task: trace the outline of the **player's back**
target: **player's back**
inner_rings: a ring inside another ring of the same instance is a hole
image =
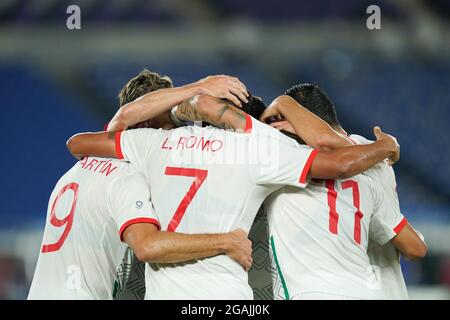
[[[117,228],[117,220],[112,216],[109,192],[115,183],[134,173],[129,164],[112,159],[86,158],[76,163],[66,174],[60,178],[51,195],[49,202],[46,223],[41,250],[28,299],[111,299],[113,279],[117,266],[121,263],[126,247],[120,240]]]
[[[177,130],[154,147],[151,153],[154,160],[148,171],[153,203],[161,223],[162,230],[173,231],[192,234],[201,233],[224,233],[239,228],[248,231],[260,205],[267,193],[262,190],[260,198],[256,194],[259,189],[252,179],[247,150],[250,146],[250,136],[226,131],[211,127],[207,128],[189,126]],[[252,299],[252,292],[247,283],[247,276],[242,267],[225,255],[221,255],[214,257],[185,263],[171,264],[152,264],[147,266],[147,273],[152,281],[146,281],[146,299],[204,298],[213,299]],[[184,292],[180,288],[174,292],[171,285],[175,281],[187,283],[198,291]],[[209,288],[206,295],[202,288]]]
[[[145,131],[132,130],[123,133],[121,140],[125,157],[144,171],[151,187],[152,201],[161,223],[162,230],[190,233],[220,233],[242,228],[248,232],[259,208],[265,197],[278,188],[276,178],[281,168],[287,172],[281,179],[292,180],[292,184],[305,185],[299,183],[301,172],[312,149],[304,148],[304,160],[297,146],[295,161],[290,161],[295,157],[288,157],[290,162],[285,166],[270,159],[270,155],[278,159],[277,148],[284,149],[278,145],[279,132],[274,129],[255,121],[251,134],[236,133],[212,127],[189,126],[169,131],[144,129]],[[227,256],[218,256],[193,262],[168,265],[151,265],[152,270],[148,267],[147,274],[151,281],[147,281],[147,298],[169,298],[250,299],[252,295],[244,268]],[[197,288],[197,291],[184,291],[183,287],[176,288],[176,282],[185,284],[185,287]],[[276,138],[265,135],[267,130],[276,135]],[[135,143],[139,139],[146,143]],[[261,157],[268,163],[262,164]],[[277,167],[271,170],[270,165]],[[268,181],[274,182],[269,186]]]
[[[352,299],[379,299],[383,297],[377,283],[375,270],[372,270],[367,253],[369,234],[369,226],[374,213],[378,210],[380,191],[371,179],[362,173],[347,180],[312,180],[306,189],[300,190],[287,187],[278,190],[267,199],[265,205],[268,215],[272,260],[277,272],[275,279],[275,291],[280,299],[302,299],[310,295],[323,294]]]

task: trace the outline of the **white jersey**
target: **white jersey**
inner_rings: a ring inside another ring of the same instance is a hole
[[[42,245],[29,294],[27,299],[111,299],[114,279],[116,271],[122,260],[127,246],[121,241],[121,235],[126,227],[134,223],[151,223],[159,225],[151,205],[149,187],[143,176],[139,174],[128,163],[111,159],[91,158],[87,157],[77,163],[59,180],[50,197]]]
[[[274,129],[248,116],[246,133],[236,133],[209,126],[205,128],[194,126],[181,127],[173,130],[138,129],[125,131],[116,136],[116,146],[118,154],[128,160],[140,171],[144,173],[150,184],[153,204],[160,220],[162,230],[173,231],[192,234],[199,233],[222,233],[241,228],[248,232],[259,208],[265,197],[282,185],[305,187],[307,182],[306,177],[313,159],[317,152],[308,147],[298,145]],[[146,276],[146,299],[251,299],[253,295],[248,283],[247,274],[239,264],[224,254],[217,256],[192,262],[163,265],[157,264],[147,265]]]
[[[368,253],[371,264],[375,266],[379,269],[382,288],[387,299],[409,299],[409,298],[400,263],[400,255],[397,249],[390,243],[386,243],[385,245],[381,245],[372,240],[369,240]],[[394,171],[392,167],[380,162],[366,173],[383,189],[385,196],[385,201],[389,202],[390,210],[390,214],[395,220],[401,217],[398,195],[396,189],[397,185]],[[349,139],[356,144],[367,144],[373,142],[359,135],[351,135]],[[406,225],[406,219],[403,219],[396,230],[399,232],[402,226]]]
[[[345,180],[312,180],[305,190],[298,190],[287,187],[282,188],[269,197],[265,204],[268,217],[272,261],[277,272],[274,279],[275,299],[302,299],[302,297],[333,296],[340,299],[383,299],[384,295],[379,283],[378,274],[371,266],[367,252],[369,237],[382,245],[395,236],[396,227],[403,217],[391,217],[389,207],[384,199],[384,191],[367,175],[361,174]]]

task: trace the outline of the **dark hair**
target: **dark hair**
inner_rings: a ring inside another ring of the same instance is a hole
[[[172,81],[169,77],[165,76],[161,76],[157,73],[145,69],[136,76],[129,80],[119,93],[120,107],[128,103],[133,101],[142,96],[148,93],[164,88],[169,88],[173,87]]]
[[[319,86],[312,84],[306,83],[296,85],[288,89],[284,94],[291,97],[304,107],[325,121],[333,127],[340,127],[336,112],[335,107],[332,101],[328,96]]]
[[[266,107],[266,106],[260,97],[257,97],[250,94],[248,98],[248,102],[242,104],[242,110],[254,118],[259,120],[260,117],[264,111]]]

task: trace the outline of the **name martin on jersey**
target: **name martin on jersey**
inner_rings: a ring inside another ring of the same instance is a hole
[[[92,158],[86,157],[83,158],[83,159],[79,161],[79,165],[80,164],[82,169],[90,171],[97,172],[106,176],[107,176],[117,169],[117,166],[113,165],[113,163],[109,160],[100,160]]]

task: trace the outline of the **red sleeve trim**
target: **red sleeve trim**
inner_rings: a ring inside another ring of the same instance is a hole
[[[404,217],[397,226],[393,229],[396,234],[399,234],[402,229],[406,226],[408,222],[406,218]]]
[[[310,169],[313,162],[319,151],[317,150],[313,150],[310,154],[301,173],[300,180],[299,178],[299,182],[303,184],[307,182],[306,181],[307,175]]]
[[[137,218],[129,220],[122,225],[119,231],[120,240],[123,242],[123,233],[128,226],[139,223],[150,223],[155,225],[158,229],[158,232],[161,228],[159,223],[156,219],[150,218]]]
[[[121,141],[121,137],[122,131],[120,131],[115,133],[115,147],[116,155],[118,159],[124,159],[123,153],[122,152]]]
[[[244,131],[244,133],[251,133],[252,129],[252,119],[247,113],[246,118],[246,125]]]
[[[107,131],[108,126],[110,122],[108,122],[104,125],[103,130],[103,131]]]

